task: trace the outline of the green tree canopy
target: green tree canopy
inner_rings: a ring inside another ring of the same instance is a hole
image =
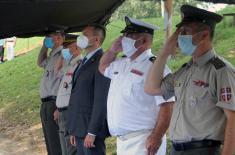
[[[112,16],[112,20],[121,19],[122,19],[127,15],[134,18],[145,18],[160,17],[161,15],[161,4],[160,0],[126,0],[122,5]],[[173,9],[174,7],[174,15],[179,15],[180,13],[180,8],[182,4],[189,4],[195,6],[198,4],[203,5],[203,3],[195,0],[173,0],[174,4]]]

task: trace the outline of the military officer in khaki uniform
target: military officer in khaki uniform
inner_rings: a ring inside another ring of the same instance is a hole
[[[56,105],[59,112],[59,117],[58,121],[59,129],[60,140],[62,152],[62,155],[75,155],[76,153],[76,148],[77,147],[73,146],[75,144],[74,140],[72,140],[72,144],[71,146],[70,140],[70,136],[66,128],[67,117],[67,110],[69,105],[69,101],[71,93],[72,85],[72,79],[74,71],[81,62],[82,57],[81,54],[81,50],[77,45],[76,43],[78,35],[67,34],[66,36],[65,34],[65,40],[63,44],[63,48],[61,52],[62,56],[62,58],[59,62],[60,66],[58,66],[58,68],[62,68],[63,72],[63,76],[58,92],[56,100]]]
[[[166,99],[174,95],[176,96],[176,102],[173,106],[173,113],[170,125],[170,136],[172,143],[171,155],[231,155],[235,153],[235,70],[233,66],[225,60],[217,55],[213,47],[212,42],[214,33],[215,25],[223,19],[220,15],[187,5],[183,5],[181,9],[183,16],[182,22],[178,24],[176,32],[169,38],[159,56],[150,71],[145,86],[145,91],[151,95],[162,94]],[[177,46],[180,48],[181,52],[187,55],[191,55],[192,59],[173,74],[169,74],[167,77],[163,78],[163,72],[168,56],[174,54]],[[220,145],[223,144],[222,151]]]
[[[58,119],[58,112],[56,106],[56,98],[61,79],[61,75],[60,71],[55,69],[56,63],[61,57],[61,51],[63,48],[64,33],[60,31],[52,32],[49,36],[44,39],[44,42],[38,57],[38,66],[43,68],[44,69],[44,73],[41,81],[40,88],[40,93],[41,101],[42,101],[40,113],[42,124],[43,131],[45,139],[48,155],[60,155],[61,153],[60,141],[59,138],[57,121]],[[48,53],[48,49],[51,49],[49,55]]]

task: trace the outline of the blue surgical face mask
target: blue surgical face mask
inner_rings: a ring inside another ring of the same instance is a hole
[[[195,51],[197,47],[197,45],[194,45],[192,40],[193,36],[191,35],[180,35],[178,36],[178,40],[179,48],[180,48],[182,53],[186,55],[190,55],[189,56],[193,54]]]
[[[62,55],[65,61],[66,60],[68,63],[72,58],[73,56],[70,52],[69,48],[65,48],[67,49],[62,49],[61,53],[62,51]]]
[[[51,50],[54,46],[54,43],[51,37],[46,37],[44,41],[44,43],[47,48],[51,48]]]

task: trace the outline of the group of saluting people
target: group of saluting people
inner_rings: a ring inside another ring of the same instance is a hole
[[[176,30],[166,42],[156,58],[152,53],[151,48],[153,44],[154,32],[158,27],[129,17],[125,17],[126,27],[121,31],[122,35],[116,39],[107,51],[103,53],[102,46],[106,36],[106,30],[104,26],[97,24],[90,24],[83,29],[81,35],[65,34],[60,30],[51,33],[46,37],[38,58],[38,65],[44,68],[44,72],[40,87],[40,96],[42,101],[40,114],[48,155],[106,155],[105,138],[111,135],[117,137],[117,155],[165,155],[167,146],[166,133],[169,127],[171,146],[171,155],[232,155],[235,151],[235,68],[228,62],[216,54],[212,44],[216,25],[222,20],[222,16],[211,12],[188,5],[182,5],[181,10],[183,16],[181,22],[176,25]],[[175,55],[178,48],[182,53],[191,57],[190,61],[186,63],[174,73],[166,66],[169,55]],[[47,49],[51,49],[49,55]]]

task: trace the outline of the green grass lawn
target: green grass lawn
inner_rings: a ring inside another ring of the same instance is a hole
[[[30,52],[10,62],[6,62],[0,65],[0,109],[4,109],[3,115],[10,123],[15,124],[19,123],[32,125],[36,124],[40,122],[39,115],[40,100],[39,95],[39,86],[40,80],[42,73],[42,69],[38,68],[36,64],[37,56],[39,52],[39,47]],[[217,26],[214,42],[215,44],[215,49],[218,54],[226,58],[235,66],[235,28],[228,25],[222,23]],[[107,37],[102,48],[106,49],[110,46],[111,42],[121,34],[119,33],[124,26],[124,23],[121,21],[113,21],[107,28]],[[155,32],[154,40],[153,51],[156,54],[162,46],[164,38],[163,24],[163,19],[145,19],[143,20],[162,27],[161,29]],[[174,71],[189,59],[180,55],[179,55],[174,59],[169,60],[169,65]],[[110,155],[115,155],[115,140],[116,139],[112,138],[108,140],[107,145],[107,149]],[[20,50],[26,47],[27,49],[28,39],[18,39],[16,50]],[[36,38],[30,39],[29,45],[33,45],[37,42],[41,41],[42,38]],[[180,19],[175,17],[174,21],[175,25]]]
[[[21,51],[25,49],[26,50],[31,47],[37,45],[37,44],[42,42],[43,38],[41,37],[34,37],[30,38],[17,38],[17,40],[15,48],[16,54]]]

